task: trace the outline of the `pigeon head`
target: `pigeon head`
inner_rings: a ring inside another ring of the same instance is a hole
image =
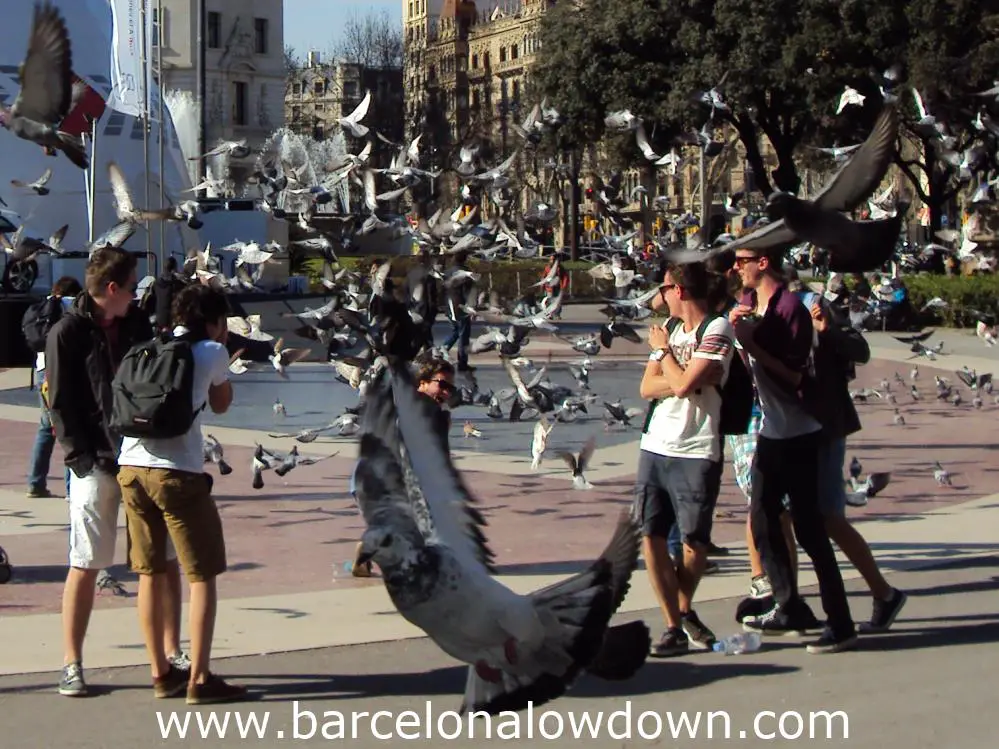
[[[8,128],[9,119],[11,116],[11,109],[0,104],[0,123],[4,128]]]
[[[794,196],[790,193],[782,191],[776,191],[768,197],[765,210],[768,218],[772,221],[778,220],[784,217],[791,203],[795,200]]]
[[[373,560],[382,568],[389,568],[396,567],[404,563],[413,556],[414,549],[410,540],[401,532],[383,527],[374,526],[365,531],[361,540],[361,549],[357,559],[357,564],[363,564]]]

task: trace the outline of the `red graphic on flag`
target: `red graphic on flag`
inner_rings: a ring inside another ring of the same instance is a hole
[[[106,102],[99,92],[91,87],[75,74],[73,74],[73,80],[75,105],[71,109],[60,125],[59,130],[78,137],[85,133],[90,134],[92,130],[92,122],[100,119],[106,108]],[[77,97],[76,90],[78,89],[83,92]]]

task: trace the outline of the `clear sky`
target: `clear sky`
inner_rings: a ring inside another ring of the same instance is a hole
[[[369,13],[380,14],[385,11],[393,22],[398,24],[401,35],[402,0],[284,0],[284,22],[285,44],[294,47],[299,57],[305,57],[310,48],[325,52],[339,36],[339,31],[347,20],[355,14],[362,18]]]

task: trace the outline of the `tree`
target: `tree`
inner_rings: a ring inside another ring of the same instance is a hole
[[[369,13],[362,18],[354,13],[347,21],[333,47],[334,58],[341,62],[376,69],[402,69],[404,50],[402,30],[384,11],[379,14]]]

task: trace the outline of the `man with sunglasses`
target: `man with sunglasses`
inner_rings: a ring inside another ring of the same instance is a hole
[[[120,249],[106,248],[94,251],[85,270],[84,290],[48,333],[46,347],[48,398],[52,424],[71,473],[69,489],[69,569],[63,595],[63,628],[64,666],[58,693],[67,696],[82,696],[88,693],[82,670],[82,650],[94,601],[97,574],[114,563],[121,492],[117,479],[121,438],[109,429],[112,405],[111,381],[126,352],[134,345],[151,339],[154,333],[148,317],[133,303],[137,287],[136,256]],[[164,634],[166,650],[180,663],[179,643],[180,586],[176,565],[162,602],[168,626]]]
[[[668,629],[650,651],[652,657],[666,657],[686,652],[688,648],[711,649],[716,636],[699,619],[692,606],[693,596],[705,569],[722,470],[720,420],[722,401],[719,388],[725,384],[733,354],[733,331],[728,319],[710,309],[709,298],[713,283],[703,263],[666,267],[659,295],[653,298],[652,309],[668,308],[671,319],[664,327],[654,326],[649,330],[651,353],[640,387],[641,397],[652,401],[641,441],[633,510],[643,529],[643,556]],[[674,524],[678,526],[683,544],[682,562],[674,566],[667,540]]]
[[[743,620],[744,628],[767,634],[798,633],[821,626],[800,595],[780,519],[788,496],[796,539],[812,560],[819,583],[821,600],[829,622],[819,640],[806,646],[809,653],[834,653],[854,647],[857,639],[842,578],[819,506],[819,456],[822,425],[816,416],[815,380],[811,370],[814,332],[812,316],[785,284],[780,257],[740,248],[736,250],[736,265],[747,293],[729,315],[738,341],[747,357],[760,400],[762,419],[752,468],[750,514],[753,537],[774,594],[775,606],[764,615]]]

